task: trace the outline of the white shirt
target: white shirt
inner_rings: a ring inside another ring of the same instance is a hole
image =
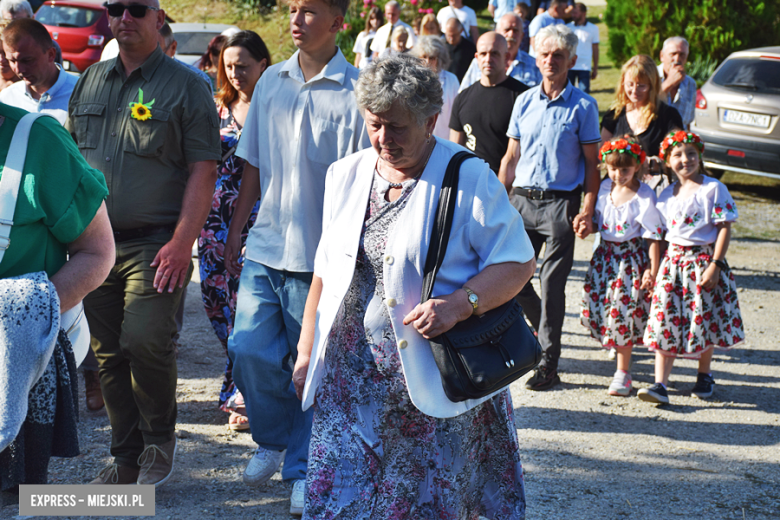
[[[354,54],[361,54],[361,58],[358,69],[364,69],[372,60],[372,54],[371,49],[367,47],[368,42],[373,40],[377,33],[376,31],[363,31],[358,34],[352,50]]]
[[[449,140],[449,123],[454,100],[458,93],[459,83],[456,76],[448,71],[442,70],[439,74],[439,78],[443,91],[443,103],[442,108],[433,131],[433,135],[445,140]]]
[[[438,139],[430,159],[394,228],[396,232],[386,238],[383,300],[388,308],[410,397],[414,405],[426,415],[443,418],[457,416],[492,397],[455,403],[449,400],[444,393],[429,343],[411,325],[403,326],[403,319],[420,301],[423,270],[444,173],[451,157],[463,148],[454,143]],[[328,172],[323,219],[323,236],[317,251],[315,274],[323,279],[323,288],[318,307],[314,344],[303,396],[303,410],[310,408],[322,378],[327,339],[340,306],[352,281],[363,222],[377,158],[376,152],[371,148],[346,158],[333,165]],[[458,188],[458,204],[455,211],[447,251],[432,293],[436,296],[452,293],[487,266],[507,262],[526,262],[534,258],[534,252],[518,212],[510,205],[504,188],[483,160],[469,158],[461,167]]]
[[[593,50],[592,45],[600,43],[598,27],[588,21],[583,25],[576,25],[572,22],[566,25],[576,34],[579,40],[577,51],[577,60],[575,66],[569,70],[581,70],[592,71],[592,66]]]
[[[388,42],[393,30],[397,27],[402,27],[406,30],[408,37],[406,47],[408,49],[412,48],[416,42],[416,37],[413,28],[409,25],[399,19],[392,27],[389,22],[378,29],[370,48],[374,52],[380,53],[388,46]]]
[[[353,93],[359,70],[347,63],[341,51],[337,50],[336,54],[319,74],[306,83],[298,61],[298,51],[288,60],[270,67],[261,77],[256,86],[236,154],[258,168],[261,188],[261,200],[255,225],[251,229],[247,242],[246,258],[275,269],[296,272],[311,272],[314,268],[314,257],[321,233],[323,196],[327,169],[334,162],[369,145],[364,122]]]
[[[50,89],[43,93],[38,100],[34,99],[25,81],[18,81],[0,92],[0,102],[34,113],[44,113],[53,115],[63,126],[68,116],[68,105],[70,97],[79,77],[62,70],[59,65],[55,64],[59,70],[57,79]]]
[[[640,182],[640,186],[636,194],[628,201],[616,207],[612,201],[611,192],[613,183],[611,179],[607,178],[602,181],[599,191],[595,210],[598,221],[600,235],[603,240],[614,242],[624,242],[637,237],[656,240],[662,240],[664,231],[664,219],[656,207],[656,199],[655,192],[647,184]]]
[[[469,7],[465,6],[461,8],[457,8],[450,6],[446,6],[437,12],[437,20],[443,31],[446,21],[453,17],[458,19],[463,27],[462,35],[471,40],[471,35],[470,30],[472,26],[477,26],[478,24],[475,11]]]
[[[657,206],[666,221],[667,232],[665,239],[670,243],[684,246],[713,244],[716,240],[718,232],[716,223],[737,221],[738,215],[736,205],[728,191],[727,187],[718,180],[705,175],[702,184],[694,194],[686,199],[682,199],[674,195],[675,183],[664,189],[658,199]]]

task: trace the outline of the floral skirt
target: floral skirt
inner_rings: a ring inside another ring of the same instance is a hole
[[[710,290],[703,289],[698,283],[712,259],[713,246],[682,246],[670,244],[660,267],[655,286],[644,342],[649,348],[665,355],[699,359],[704,352],[714,347],[729,348],[743,341],[745,337],[733,273],[721,271],[718,283]]]
[[[588,329],[592,337],[600,342],[604,348],[625,348],[642,344],[650,303],[650,293],[640,289],[642,274],[649,264],[647,255],[641,238],[635,238],[624,242],[602,241],[594,252],[585,280],[580,316],[581,323]]]

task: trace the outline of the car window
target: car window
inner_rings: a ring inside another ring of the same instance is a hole
[[[179,54],[202,55],[207,51],[209,42],[215,37],[219,35],[219,32],[176,32],[174,35],[178,44],[176,53]]]
[[[780,93],[780,61],[772,59],[746,58],[734,58],[726,61],[712,79],[713,83],[724,87],[740,89],[755,92]]]
[[[102,10],[64,6],[43,5],[38,11],[35,16],[36,20],[45,25],[63,27],[88,27],[96,23],[101,16],[103,12]]]

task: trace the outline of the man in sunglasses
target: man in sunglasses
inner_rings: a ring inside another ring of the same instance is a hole
[[[107,7],[110,27],[119,45],[118,57],[93,65],[81,76],[70,99],[67,125],[87,162],[104,173],[110,193],[106,201],[116,243],[116,263],[107,280],[83,301],[93,338],[92,345],[100,365],[100,380],[112,431],[111,452],[115,460],[99,473],[93,484],[163,484],[172,473],[176,446],[175,438],[177,365],[172,342],[176,329],[174,318],[183,289],[192,274],[191,249],[208,215],[216,178],[216,161],[220,159],[220,143],[217,114],[207,84],[187,67],[168,57],[158,45],[159,33],[165,21],[157,0],[111,0]]]

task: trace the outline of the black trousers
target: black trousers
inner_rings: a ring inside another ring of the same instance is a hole
[[[565,315],[565,285],[573,265],[574,243],[575,236],[572,227],[572,221],[579,211],[581,191],[577,190],[568,195],[549,200],[532,200],[514,193],[510,198],[511,203],[520,213],[538,260],[543,243],[545,247],[543,260],[539,265],[539,276],[541,288],[541,295],[537,294],[530,280],[516,297],[517,301],[521,304],[527,317],[538,333],[538,338],[543,350],[543,358],[541,365],[551,369],[557,369],[561,351],[562,328]]]

